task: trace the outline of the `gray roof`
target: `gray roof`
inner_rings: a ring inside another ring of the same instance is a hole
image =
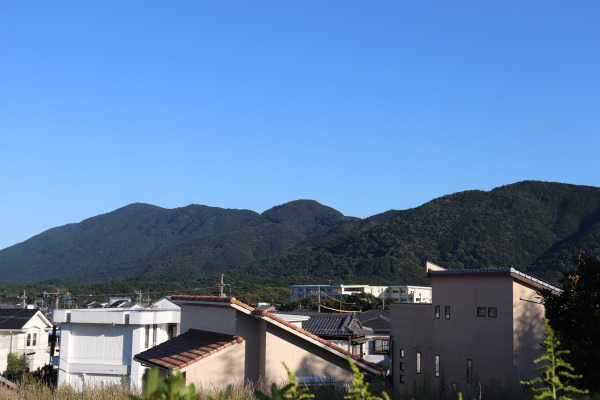
[[[309,320],[303,323],[302,328],[307,331],[313,334],[324,338],[327,337],[353,337],[369,335],[373,333],[372,329],[363,327],[359,320],[355,314],[325,313],[306,313],[310,316]]]
[[[32,309],[0,309],[0,329],[22,329],[27,322],[38,312],[38,310]]]
[[[549,289],[560,293],[561,289],[549,283],[517,270],[515,268],[505,268],[470,269],[459,269],[435,270],[428,270],[428,277],[441,277],[474,276],[499,276],[497,275],[511,276],[517,279],[528,283],[539,288]]]
[[[363,313],[358,315],[359,320],[364,327],[372,328],[374,332],[385,332],[390,333],[390,312],[387,310],[376,309],[374,310],[369,310]]]

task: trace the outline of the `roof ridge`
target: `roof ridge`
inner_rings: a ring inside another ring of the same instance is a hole
[[[344,355],[348,356],[357,362],[381,372],[384,372],[380,367],[364,359],[352,354],[328,341],[317,336],[305,330],[278,317],[263,309],[252,307],[238,300],[234,297],[208,296],[178,295],[173,295],[172,300],[215,302],[218,303],[227,303],[241,307],[247,310],[253,315],[259,318],[269,318],[310,338],[335,350]]]

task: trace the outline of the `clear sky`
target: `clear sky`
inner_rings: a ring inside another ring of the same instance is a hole
[[[439,196],[469,189],[486,190],[523,180],[541,180],[600,186],[600,1],[475,0],[469,1],[347,0],[141,1],[57,1],[2,1],[0,9],[0,249],[25,240],[45,230],[114,210],[136,201],[172,208],[195,204],[262,211],[296,199],[313,199],[350,216],[365,217],[389,210],[416,207]]]

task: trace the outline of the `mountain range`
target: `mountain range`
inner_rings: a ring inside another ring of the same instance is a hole
[[[0,251],[0,283],[36,283],[57,280],[75,283],[107,282],[131,279],[163,280],[169,277],[209,277],[224,273],[237,282],[279,286],[316,283],[426,284],[422,266],[427,260],[449,268],[513,267],[551,282],[557,282],[561,272],[573,266],[573,252],[583,250],[594,257],[600,255],[600,188],[538,181],[525,181],[485,191],[471,190],[443,196],[410,210],[393,210],[364,219],[345,216],[336,210],[312,200],[298,200],[274,207],[260,214],[249,210],[224,209],[199,205],[170,209],[138,203],[76,223],[50,229],[21,243]]]

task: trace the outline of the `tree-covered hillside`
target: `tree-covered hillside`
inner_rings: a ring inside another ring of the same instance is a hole
[[[244,273],[250,278],[254,276],[270,277],[272,284],[283,283],[282,277],[294,284],[331,281],[335,282],[402,283],[426,283],[421,268],[427,260],[449,268],[513,267],[554,282],[559,278],[559,272],[572,264],[572,255],[576,250],[585,249],[589,254],[600,255],[600,188],[553,183],[528,181],[497,188],[489,192],[471,191],[457,193],[436,199],[419,207],[399,213],[388,213],[389,219],[378,218],[380,223],[350,234],[334,238],[325,244],[308,248],[298,253],[251,266]],[[368,220],[360,225],[369,227]]]
[[[426,284],[422,266],[427,260],[449,268],[514,267],[553,282],[557,281],[560,271],[572,265],[572,254],[577,250],[584,250],[591,256],[600,255],[600,188],[533,181],[525,181],[488,191],[467,191],[444,196],[413,209],[387,212],[364,219],[350,218],[331,208],[309,200],[299,200],[272,208],[261,215],[248,210],[226,210],[196,205],[170,210],[143,204],[136,204],[75,224],[49,230],[19,245],[0,251],[0,270],[3,282],[38,282],[52,279],[64,282],[91,283],[143,278],[146,283],[176,276],[203,280],[224,273],[238,284],[249,283],[280,286],[307,283],[398,283]]]

